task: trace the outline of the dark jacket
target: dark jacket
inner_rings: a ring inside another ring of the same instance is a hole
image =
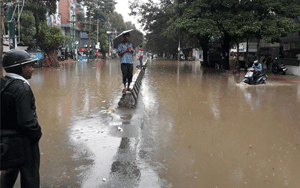
[[[24,136],[28,137],[33,143],[38,142],[42,135],[40,125],[39,125],[36,113],[35,99],[32,91],[29,85],[22,80],[12,78],[7,76],[1,78],[1,131],[10,130],[14,130],[18,132]]]

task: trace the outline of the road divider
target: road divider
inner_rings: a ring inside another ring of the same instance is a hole
[[[143,63],[143,68],[141,69],[137,69],[134,74],[132,80],[132,82],[130,86],[131,91],[126,91],[126,93],[122,95],[118,104],[119,107],[124,107],[133,108],[135,107],[137,102],[138,96],[141,86],[141,82],[143,77],[145,73],[145,70],[147,65],[150,60],[148,57]]]

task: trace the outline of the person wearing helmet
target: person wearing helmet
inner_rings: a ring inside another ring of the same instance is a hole
[[[261,63],[258,62],[258,60],[255,60],[252,67],[254,69],[254,73],[253,76],[254,80],[257,80],[259,75],[260,75],[262,71],[262,67]]]
[[[22,50],[15,49],[6,53],[3,57],[2,63],[7,75],[1,78],[1,136],[6,134],[4,132],[15,132],[15,137],[22,139],[25,150],[24,152],[25,160],[16,166],[11,165],[3,168],[2,166],[0,188],[12,188],[14,185],[20,171],[21,187],[39,188],[40,184],[39,170],[40,162],[40,152],[38,143],[42,135],[41,128],[38,122],[36,111],[35,100],[33,93],[27,80],[31,78],[34,69],[32,66],[37,60],[31,58],[27,52]],[[3,163],[1,158],[1,165],[5,165],[8,163]],[[8,147],[11,140],[8,140]]]
[[[260,72],[262,71],[262,65],[257,61],[259,60],[255,60],[252,67],[255,71]]]

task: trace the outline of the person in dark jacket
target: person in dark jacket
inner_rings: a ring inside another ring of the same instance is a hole
[[[25,157],[26,155],[25,163],[12,169],[8,169],[1,171],[1,177],[0,188],[12,188],[14,185],[20,171],[21,187],[24,188],[40,188],[40,179],[39,174],[40,160],[39,141],[42,135],[41,128],[38,122],[36,111],[35,100],[34,96],[27,79],[30,79],[34,70],[33,65],[37,60],[32,59],[26,51],[14,49],[6,53],[3,58],[3,66],[7,75],[1,78],[1,132],[8,130],[12,130],[18,132],[23,139],[26,147],[25,150]]]

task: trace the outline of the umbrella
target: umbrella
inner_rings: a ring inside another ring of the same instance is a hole
[[[80,52],[87,51],[85,48],[80,48],[79,50]]]
[[[124,31],[115,38],[113,39],[114,45],[113,47],[116,48],[118,48],[119,44],[123,41],[124,37],[123,39],[123,34],[128,33],[130,34],[130,41],[133,45],[133,48],[135,48],[140,44],[143,42],[143,33],[140,32],[140,31],[133,29],[129,30]]]

